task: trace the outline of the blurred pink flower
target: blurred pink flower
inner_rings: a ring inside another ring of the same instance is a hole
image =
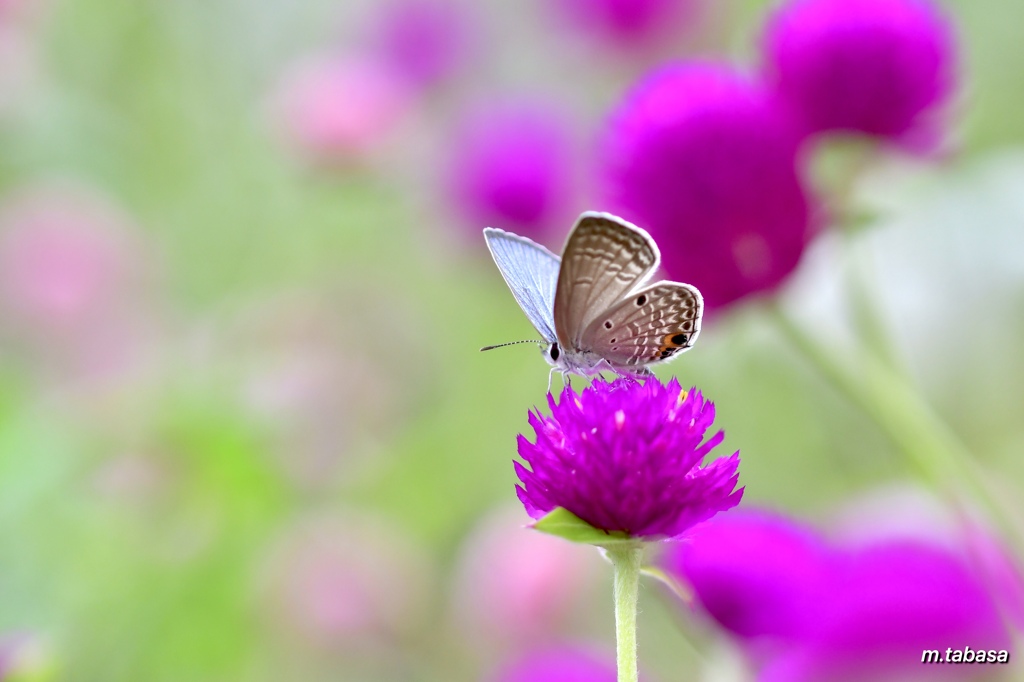
[[[456,571],[455,596],[456,616],[467,632],[503,643],[542,640],[559,628],[593,588],[601,560],[593,548],[572,544],[525,528],[520,515],[513,510],[502,509],[485,517],[464,541]]]
[[[263,589],[275,626],[282,627],[286,633],[316,648],[331,650],[338,647],[357,648],[368,642],[385,642],[420,625],[433,572],[429,559],[400,530],[380,519],[350,514],[312,516],[287,529],[269,551],[262,581]]]
[[[148,453],[130,453],[126,452],[112,457],[101,462],[97,465],[92,481],[94,488],[102,496],[111,500],[123,503],[136,509],[155,504],[165,498],[175,477],[173,469],[165,457]]]
[[[52,679],[56,668],[54,657],[49,642],[39,635],[24,632],[22,633],[6,633],[0,636],[0,680],[10,680],[14,682],[18,680],[43,680]]]
[[[363,56],[320,54],[301,60],[286,71],[279,84],[274,98],[278,120],[283,134],[299,151],[315,160],[327,162],[358,159],[376,150],[395,137],[399,128],[411,115],[415,102],[413,90],[403,77],[382,61]]]
[[[489,226],[512,230],[524,235],[537,238],[560,220],[566,219],[576,187],[573,161],[574,145],[570,120],[556,106],[544,101],[520,101],[478,107],[467,114],[455,129],[450,162],[450,182],[454,200],[474,230]]]
[[[471,43],[475,28],[473,19],[467,6],[459,0],[389,0],[378,9],[376,33],[376,45],[382,59],[409,82],[420,87],[434,86],[450,78],[466,65],[473,47]]]
[[[343,283],[342,292],[304,291],[279,292],[270,298],[264,296],[233,319],[227,330],[219,333],[218,357],[237,364],[237,396],[266,434],[283,471],[294,482],[307,489],[321,489],[356,479],[387,462],[384,444],[401,432],[406,421],[415,417],[423,403],[417,387],[429,385],[430,363],[424,358],[425,346],[410,348],[401,340],[409,325],[423,324],[415,310],[409,310],[405,300],[393,297],[385,284],[378,286],[361,280]],[[368,286],[378,293],[369,299],[363,294]],[[380,357],[390,357],[386,367],[375,361]],[[366,335],[367,328],[377,330],[373,335]]]
[[[506,662],[490,675],[485,678],[486,682],[616,682],[616,667],[614,657],[580,645],[559,643],[532,650]]]
[[[67,359],[79,370],[96,371],[119,367],[136,355],[148,332],[153,303],[149,298],[155,263],[139,238],[138,228],[117,208],[102,197],[87,190],[56,185],[40,185],[24,189],[6,198],[0,209],[0,308],[5,337],[27,345],[32,353],[52,360]]]
[[[937,4],[929,0],[791,0],[781,5],[767,24],[764,48],[770,80],[809,132],[846,131],[891,138],[906,135],[945,102],[954,89],[956,52],[952,27]]]
[[[30,192],[9,200],[0,212],[0,291],[6,308],[24,321],[54,330],[75,329],[104,314],[112,305],[117,305],[130,265],[130,258],[123,232],[124,220],[92,198],[52,193],[44,190]]]
[[[687,31],[687,24],[694,19],[699,10],[700,0],[544,0],[553,2],[571,28],[591,36],[603,45],[611,44],[623,48],[634,48],[671,40],[678,42]]]
[[[803,185],[797,155],[798,142],[785,115],[764,90],[727,65],[703,63],[675,63],[660,68],[642,79],[623,99],[612,116],[604,147],[609,208],[649,231],[661,247],[664,267],[671,277],[697,285],[709,309],[724,306],[756,294],[773,292],[794,271],[812,234],[808,194]]]

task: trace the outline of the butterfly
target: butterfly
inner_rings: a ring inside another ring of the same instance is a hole
[[[693,285],[669,281],[647,282],[660,265],[660,252],[647,231],[609,213],[585,212],[579,217],[567,239],[561,258],[528,238],[488,226],[483,232],[489,251],[519,305],[543,339],[542,350],[553,371],[590,376],[605,370],[636,377],[651,376],[650,366],[667,361],[693,346],[699,334],[703,310],[703,297]]]

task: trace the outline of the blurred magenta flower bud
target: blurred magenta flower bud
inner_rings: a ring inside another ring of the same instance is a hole
[[[476,638],[482,636],[503,644],[544,639],[559,630],[590,593],[595,584],[598,568],[603,562],[592,548],[566,542],[524,527],[520,515],[511,510],[502,509],[485,517],[466,539],[460,552],[454,596],[456,617],[466,632]]]
[[[508,661],[490,676],[485,677],[486,682],[614,682],[617,678],[614,657],[605,656],[584,646],[560,644],[547,647],[525,653],[514,660]]]
[[[624,48],[635,48],[672,39],[677,40],[686,30],[688,21],[693,19],[699,8],[700,0],[554,0],[557,9],[572,29],[588,34],[605,45],[609,43]]]
[[[430,87],[449,79],[466,66],[474,46],[471,41],[476,28],[468,7],[460,0],[391,0],[379,8],[376,29],[376,45],[382,59],[409,82],[420,87]]]
[[[920,672],[922,650],[970,647],[997,651],[1009,648],[1009,634],[997,610],[996,595],[975,565],[960,554],[928,542],[906,538],[890,538],[851,547],[827,542],[821,535],[783,517],[749,511],[715,519],[696,529],[691,540],[678,544],[662,559],[666,568],[691,584],[699,604],[730,633],[743,635],[748,653],[764,666],[758,680],[785,682],[843,682],[866,679],[909,679]]]
[[[650,232],[662,250],[663,264],[670,276],[697,285],[709,307],[722,307],[754,294],[773,291],[795,270],[811,234],[808,200],[798,171],[797,140],[786,117],[771,96],[728,66],[702,63],[677,63],[660,68],[642,79],[625,97],[613,114],[605,143],[608,206]]]
[[[564,113],[549,102],[518,102],[483,106],[469,112],[456,128],[452,146],[450,176],[451,191],[457,206],[474,229],[490,226],[507,229],[536,238],[563,219],[569,224],[567,214],[575,189],[573,158],[574,147],[570,121]]]
[[[274,95],[276,120],[284,137],[302,154],[314,160],[327,163],[357,160],[377,150],[394,138],[402,124],[408,120],[414,107],[414,92],[403,77],[383,61],[363,56],[335,54],[321,54],[304,58],[285,71]]]
[[[783,4],[768,22],[764,45],[769,77],[781,97],[789,104],[808,132],[847,131],[888,138],[904,135],[943,104],[954,89],[956,52],[952,27],[933,0],[791,0]]]
[[[332,650],[339,648],[358,648],[369,642],[385,642],[418,626],[424,613],[432,572],[429,560],[401,531],[380,519],[351,515],[309,517],[287,529],[270,549],[262,578],[263,590],[270,607],[273,625],[317,648]]]

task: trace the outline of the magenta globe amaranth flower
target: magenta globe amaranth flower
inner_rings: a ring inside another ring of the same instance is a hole
[[[509,229],[533,237],[539,236],[559,219],[569,204],[574,190],[573,147],[569,121],[557,107],[544,102],[518,101],[487,106],[470,111],[461,122],[454,135],[449,178],[452,193],[458,207],[475,230],[485,225]]]
[[[808,131],[853,131],[881,137],[902,136],[947,99],[954,86],[955,47],[951,25],[931,0],[793,0],[783,5],[769,22],[763,46],[769,76],[782,99],[789,104]]]
[[[882,538],[867,544],[833,543],[815,530],[778,514],[746,511],[717,518],[690,533],[683,542],[673,543],[662,561],[666,570],[692,586],[696,604],[738,640],[760,671],[759,682],[841,682],[919,679],[922,651],[970,648],[997,651],[1009,649],[1009,634],[984,573],[956,551],[924,540]],[[944,679],[974,679],[972,667],[943,666]]]
[[[515,470],[522,484],[516,491],[528,514],[537,519],[560,507],[601,531],[622,533],[629,537],[653,540],[676,537],[694,525],[739,504],[743,490],[737,489],[739,453],[702,466],[702,461],[725,437],[721,430],[705,441],[705,434],[714,421],[715,407],[696,390],[683,392],[675,378],[666,385],[653,378],[642,384],[625,378],[610,383],[598,380],[578,394],[568,385],[558,401],[549,393],[550,418],[533,411],[529,420],[536,433],[536,443],[520,435],[517,449],[526,466],[516,461]]]
[[[821,603],[813,624],[804,636],[786,645],[761,674],[764,682],[853,682],[866,679],[879,680],[913,679],[919,673],[923,650],[963,649],[965,645],[975,649],[998,652],[1010,649],[1010,636],[985,585],[967,562],[944,550],[918,543],[896,542],[866,548],[845,556],[827,592],[821,595]],[[983,674],[972,667],[954,669],[949,679],[978,679]]]
[[[709,308],[723,306],[750,295],[775,289],[796,267],[811,235],[809,202],[800,178],[797,155],[798,141],[789,118],[770,94],[727,66],[701,63],[675,63],[653,72],[632,89],[613,114],[604,149],[608,200],[626,218],[644,227],[657,239],[668,274],[698,286]]]
[[[741,510],[700,526],[687,535],[685,540],[672,546],[662,558],[663,565],[671,573],[682,577],[693,588],[697,604],[725,629],[741,637],[776,636],[792,636],[801,632],[809,621],[808,614],[816,607],[819,593],[829,575],[831,551],[816,532],[782,516],[758,510]]]

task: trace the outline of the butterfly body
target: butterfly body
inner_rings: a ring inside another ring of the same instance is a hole
[[[691,285],[667,281],[648,283],[660,263],[660,254],[652,238],[640,228],[610,214],[589,212],[582,214],[569,235],[561,257],[526,238],[493,228],[484,229],[485,239],[497,265],[521,308],[544,339],[544,356],[556,370],[588,376],[607,370],[634,376],[649,376],[649,366],[668,360],[691,347],[699,334],[704,301],[697,289]]]

